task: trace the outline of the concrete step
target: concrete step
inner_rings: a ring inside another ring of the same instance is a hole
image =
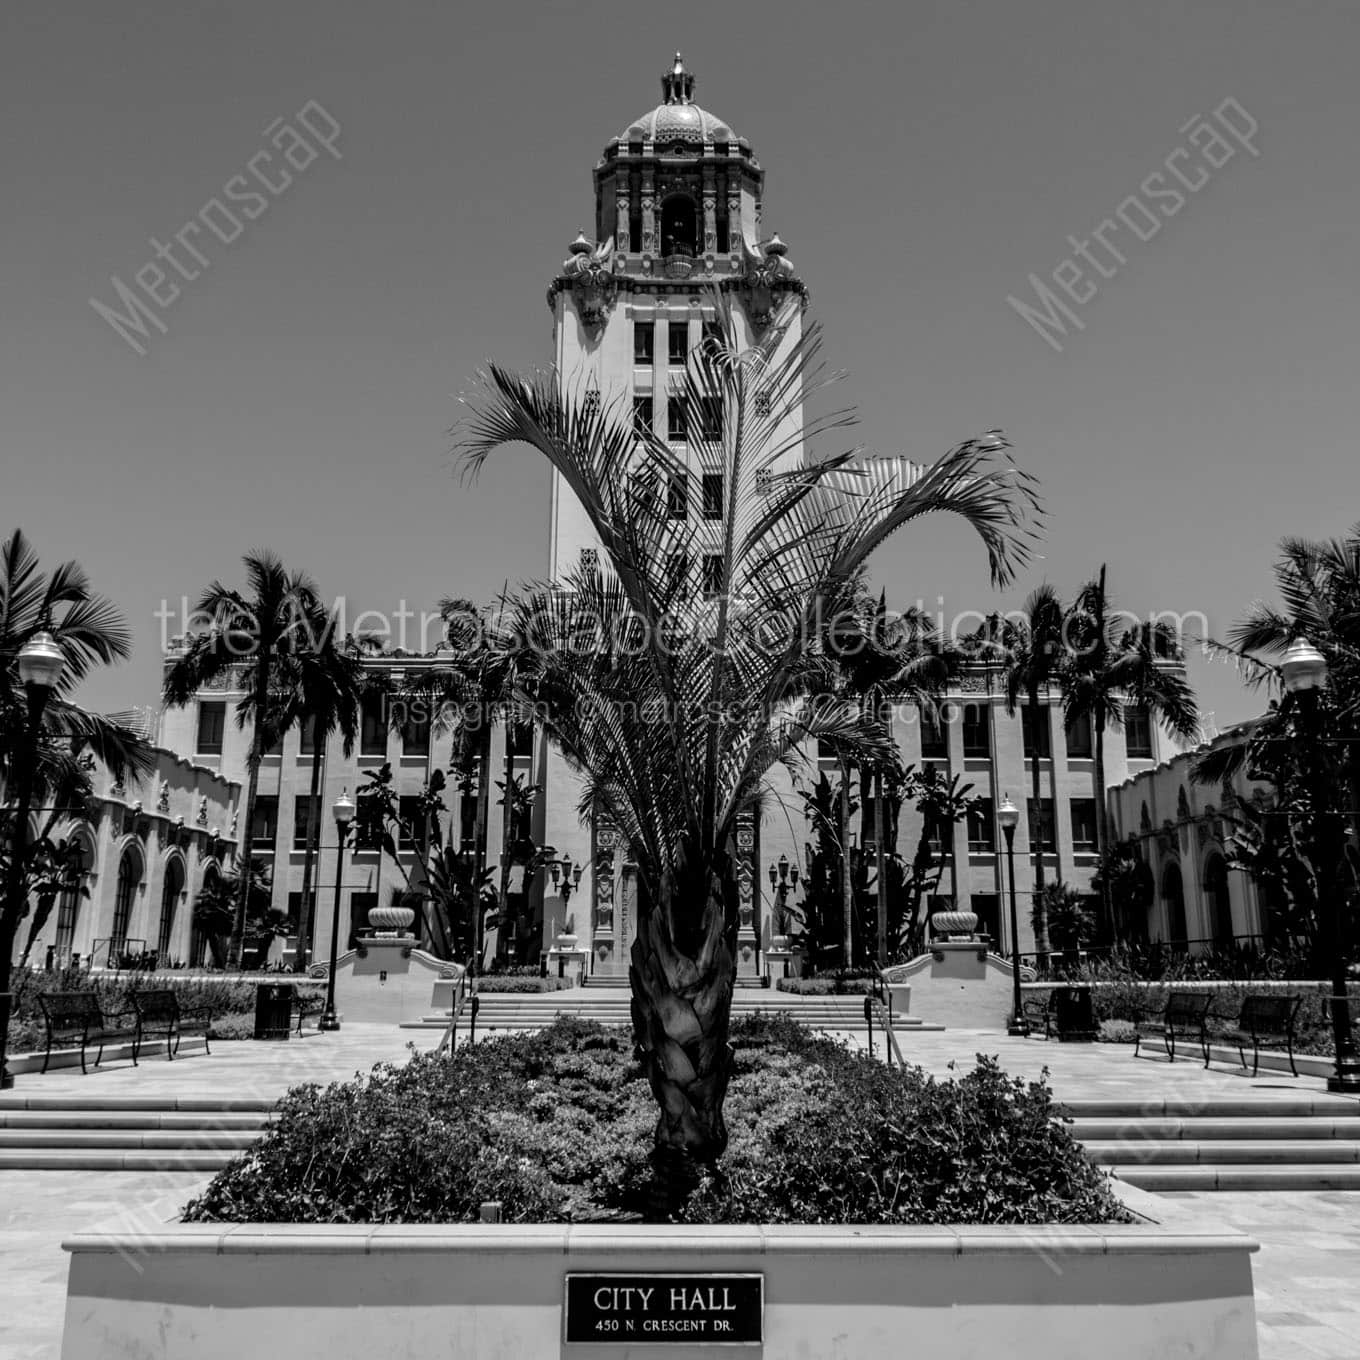
[[[1215,1165],[1153,1166],[1118,1165],[1110,1169],[1119,1178],[1134,1186],[1152,1191],[1360,1191],[1360,1165],[1302,1165],[1238,1164],[1229,1166]]]
[[[228,1165],[239,1154],[234,1151],[117,1150],[113,1151],[75,1148],[35,1149],[0,1149],[0,1170],[70,1170],[214,1172]]]
[[[270,1112],[277,1100],[253,1097],[225,1098],[182,1096],[143,1096],[70,1094],[64,1095],[34,1094],[14,1090],[0,1095],[0,1112],[12,1110],[81,1110],[96,1107],[103,1110],[175,1112]]]
[[[1167,1118],[1200,1118],[1311,1117],[1319,1115],[1338,1117],[1360,1118],[1360,1098],[1317,1092],[1271,1098],[1252,1097],[1214,1098],[1199,1101],[1178,1098],[1137,1102],[1126,1099],[1066,1099],[1060,1103],[1065,1112],[1076,1118],[1150,1119]]]
[[[126,1150],[239,1151],[257,1142],[264,1129],[233,1131],[206,1127],[200,1130],[176,1132],[52,1129],[0,1130],[0,1151],[64,1148],[98,1149],[107,1151]]]
[[[0,1130],[62,1129],[75,1130],[173,1130],[191,1132],[211,1127],[231,1131],[263,1130],[272,1118],[268,1114],[227,1112],[217,1114],[203,1113],[106,1110],[92,1107],[57,1111],[7,1111],[0,1115]]]
[[[1321,1139],[1198,1141],[1182,1140],[1163,1142],[1141,1139],[1135,1136],[1112,1142],[1083,1142],[1088,1157],[1099,1165],[1124,1166],[1238,1165],[1299,1166],[1321,1164],[1360,1164],[1360,1142]]]
[[[1067,1126],[1073,1136],[1084,1143],[1135,1139],[1164,1141],[1181,1139],[1202,1142],[1206,1140],[1307,1140],[1360,1139],[1360,1119],[1302,1116],[1277,1118],[1262,1115],[1254,1117],[1160,1119],[1077,1119]]]

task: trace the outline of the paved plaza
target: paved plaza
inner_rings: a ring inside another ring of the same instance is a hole
[[[1176,1200],[1253,1236],[1263,1244],[1253,1262],[1262,1360],[1319,1356],[1355,1359],[1360,1350],[1360,1195],[1329,1192],[1177,1194]],[[59,1243],[67,1234],[102,1226],[151,1228],[169,1221],[207,1177],[198,1173],[0,1171],[0,1273],[6,1296],[0,1300],[0,1360],[54,1360],[59,1355],[67,1263]],[[276,1097],[295,1082],[345,1079],[378,1063],[403,1061],[410,1043],[423,1050],[436,1046],[438,1031],[400,1031],[377,1025],[350,1025],[336,1035],[311,1034],[284,1044],[221,1043],[211,1056],[110,1066],[83,1078],[78,1070],[18,1078],[15,1094],[107,1097],[206,1098]],[[954,1030],[905,1036],[903,1055],[940,1076],[948,1075],[950,1063],[966,1066],[977,1053],[996,1054],[1008,1072],[1037,1079],[1046,1067],[1057,1098],[1131,1100],[1152,1109],[1169,1100],[1193,1102],[1240,1098],[1266,1102],[1325,1091],[1321,1079],[1261,1075],[1258,1079],[1223,1067],[1205,1072],[1197,1063],[1133,1057],[1130,1048],[1017,1040],[995,1031]],[[862,1048],[861,1032],[841,1037]]]

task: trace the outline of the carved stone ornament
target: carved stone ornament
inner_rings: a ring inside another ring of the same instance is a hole
[[[1208,844],[1210,837],[1210,827],[1204,822],[1199,822],[1196,826],[1196,831],[1197,841],[1200,848],[1204,848]]]
[[[597,829],[597,843],[600,851],[611,851],[617,846],[617,832],[613,827],[602,825]]]
[[[157,809],[159,813],[168,814],[170,807],[170,798],[168,780],[163,778],[159,781],[158,792]]]
[[[196,818],[196,823],[201,827],[206,827],[208,820],[208,809],[206,795],[199,796]]]
[[[578,316],[592,338],[601,329],[616,298],[618,286],[612,263],[616,239],[612,236],[600,246],[579,235],[571,247],[571,254],[563,264],[560,278],[549,290],[549,307],[553,305],[558,288],[564,286],[570,289]]]

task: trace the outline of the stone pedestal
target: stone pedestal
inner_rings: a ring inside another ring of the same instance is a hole
[[[555,943],[547,954],[547,968],[550,975],[572,979],[575,985],[581,985],[586,972],[590,952],[574,943],[569,945]]]
[[[892,986],[910,985],[912,1003],[922,1019],[952,1028],[1005,1029],[1012,1007],[1012,966],[1008,961],[990,952],[985,938],[936,940],[927,952],[905,964],[886,970],[883,977]],[[896,1000],[893,1013],[900,1013]]]
[[[764,953],[764,974],[771,979],[772,986],[781,978],[790,976],[793,957],[792,951],[787,949],[767,949]]]
[[[452,965],[420,951],[412,935],[365,935],[360,937],[357,948],[340,959],[336,975],[336,1005],[343,1021],[362,1021],[394,1024],[418,1020],[428,1012],[432,986]]]

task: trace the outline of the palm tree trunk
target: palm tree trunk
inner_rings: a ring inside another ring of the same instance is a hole
[[[1096,784],[1097,814],[1096,818],[1097,862],[1101,869],[1101,906],[1103,918],[1111,940],[1116,936],[1116,924],[1113,919],[1110,889],[1104,863],[1104,856],[1108,840],[1108,833],[1104,739],[1104,723],[1094,723],[1094,769]]]
[[[884,801],[884,774],[880,769],[875,776],[875,828],[877,907],[877,952],[879,967],[885,967],[888,961],[887,948],[887,920],[888,912],[886,866],[886,854],[887,822]]]
[[[490,791],[491,729],[483,714],[479,740],[479,763],[475,836],[474,914],[473,931],[473,976],[480,972],[484,945],[485,908],[480,895],[480,883],[486,868]]]
[[[840,803],[841,887],[843,918],[843,968],[853,967],[853,891],[850,848],[850,795],[849,791],[850,769],[847,761],[842,760],[840,764],[841,782],[839,797]]]
[[[512,795],[513,789],[512,720],[508,715],[504,725],[502,840],[498,899],[498,910],[503,926],[508,919],[508,888],[511,865],[510,854],[514,820]],[[510,954],[515,962],[519,962],[519,950],[521,933],[519,916],[517,912],[507,945],[506,952]]]
[[[309,953],[311,927],[313,915],[311,897],[314,862],[319,840],[321,821],[319,799],[324,740],[320,731],[320,723],[315,723],[314,727],[309,809],[310,822],[305,854],[298,926],[298,940],[293,970],[300,974],[306,971]]]
[[[732,1051],[727,1039],[736,966],[729,942],[722,886],[713,876],[691,954],[680,949],[674,937],[673,883],[663,884],[661,900],[641,914],[630,960],[631,1007],[635,1041],[660,1112],[654,1134],[653,1162],[663,1195],[662,1210],[676,1208],[693,1184],[696,1165],[713,1165],[728,1145],[722,1108],[732,1068]]]
[[[1042,815],[1042,786],[1040,764],[1040,730],[1041,712],[1037,686],[1031,688],[1028,694],[1033,752],[1031,763],[1031,804],[1033,808],[1037,833],[1034,838],[1034,881],[1031,915],[1035,936],[1035,947],[1041,958],[1047,956],[1050,950],[1044,893],[1045,875],[1043,858],[1044,842],[1044,831]],[[1012,947],[1019,955],[1019,940],[1012,941]]]

